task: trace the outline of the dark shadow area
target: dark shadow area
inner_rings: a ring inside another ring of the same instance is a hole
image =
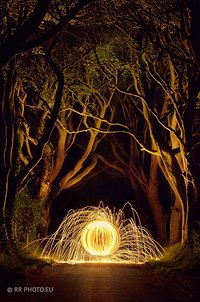
[[[161,273],[153,271],[146,266],[118,265],[98,265],[60,265],[53,267],[46,267],[32,277],[22,280],[15,284],[15,287],[9,287],[10,293],[5,288],[1,301],[8,302],[28,301],[33,302],[37,301],[82,302],[147,302],[198,302],[198,288],[199,282],[197,278],[193,278],[180,274],[172,279],[169,279]]]
[[[63,192],[57,199],[53,202],[51,210],[51,222],[49,230],[49,234],[55,231],[64,217],[65,217],[69,209],[78,209],[82,208],[86,206],[98,206],[101,201],[103,201],[104,205],[109,207],[112,210],[114,206],[118,210],[123,207],[126,202],[130,202],[134,208],[136,206],[134,203],[134,194],[128,182],[125,178],[118,176],[109,174],[104,172],[96,176],[81,184]]]

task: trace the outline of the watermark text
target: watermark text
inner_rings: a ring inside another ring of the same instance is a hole
[[[18,286],[19,287],[14,286],[16,287],[8,287],[7,290],[8,293],[51,293],[55,290],[54,289],[53,287],[43,287],[33,286],[29,286],[25,287],[27,286],[22,287]]]

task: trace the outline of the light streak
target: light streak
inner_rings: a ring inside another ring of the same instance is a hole
[[[92,206],[88,206],[78,210],[70,210],[55,233],[42,240],[36,250],[44,244],[41,255],[44,258],[50,258],[57,262],[76,263],[101,262],[141,264],[153,259],[159,260],[164,255],[164,249],[153,239],[151,235],[141,224],[138,214],[133,208],[130,203],[126,203],[122,209],[117,212],[113,208],[113,212],[101,202],[98,207]],[[131,211],[132,218],[125,219],[124,211],[128,206]]]
[[[119,245],[119,239],[120,237],[117,231],[117,229],[109,222],[100,220],[98,221],[93,221],[87,224],[83,230],[81,234],[81,241],[82,245],[87,252],[92,255],[109,255],[113,253],[118,249]]]

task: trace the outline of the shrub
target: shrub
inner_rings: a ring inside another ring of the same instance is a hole
[[[41,204],[37,198],[33,198],[28,191],[29,190],[23,190],[17,194],[15,199],[13,216],[12,223],[12,229],[14,238],[17,244],[22,244],[27,243],[37,238],[37,230],[40,225],[41,227],[41,224],[45,224],[45,221],[43,217],[43,208]]]

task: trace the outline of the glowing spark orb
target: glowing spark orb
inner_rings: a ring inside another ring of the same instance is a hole
[[[103,203],[101,202],[98,207],[90,206],[77,210],[70,210],[56,232],[41,241],[36,251],[37,251],[39,247],[43,246],[41,257],[47,257],[59,262],[75,263],[96,262],[127,263],[141,264],[146,262],[151,259],[160,259],[164,252],[163,248],[155,241],[147,230],[141,226],[140,220],[137,213],[132,207],[130,203],[125,204],[122,210],[112,212],[108,207],[104,207]],[[131,218],[125,218],[124,210],[128,207],[131,214]]]
[[[119,235],[116,228],[110,223],[106,221],[100,221],[93,221],[86,225],[82,232],[81,237],[81,241],[82,245],[87,252],[92,255],[109,255],[113,253],[118,249],[119,245]]]

